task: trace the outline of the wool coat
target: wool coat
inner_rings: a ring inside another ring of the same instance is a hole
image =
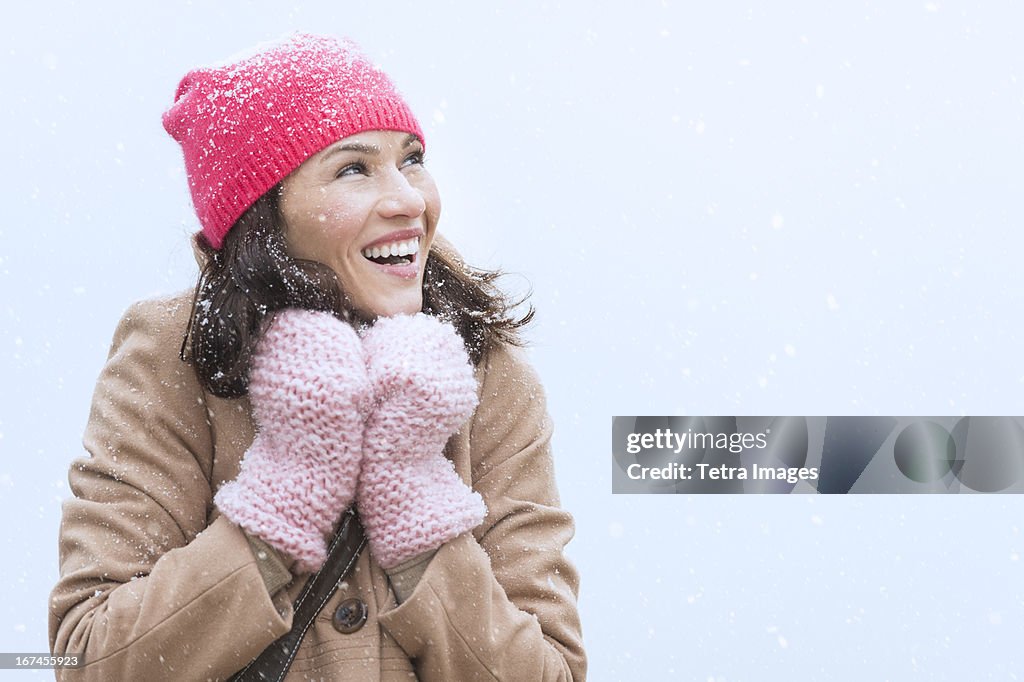
[[[52,652],[84,653],[85,667],[57,672],[66,680],[224,680],[292,627],[293,603],[308,578],[301,575],[272,595],[261,576],[252,546],[240,529],[218,513],[212,499],[219,486],[235,477],[255,429],[248,398],[222,399],[203,391],[191,366],[178,358],[191,307],[191,293],[133,304],[118,325],[107,362],[98,380],[84,439],[87,454],[71,463],[69,478],[74,497],[65,502],[59,539],[60,575],[49,604],[49,633]],[[503,346],[492,350],[476,368],[480,406],[444,450],[462,479],[482,495],[489,510],[483,524],[439,548],[409,598],[399,604],[388,578],[367,549],[305,635],[286,680],[583,680],[586,664],[577,609],[578,573],[562,552],[575,531],[571,516],[559,507],[549,446],[552,429],[539,380],[518,349]],[[345,635],[331,621],[338,604],[360,598],[369,612],[364,626]]]

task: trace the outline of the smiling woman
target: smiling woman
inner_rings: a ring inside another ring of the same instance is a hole
[[[424,679],[580,680],[586,669],[576,605],[577,573],[562,552],[573,533],[573,518],[559,507],[550,454],[551,427],[538,379],[518,350],[518,329],[527,322],[493,284],[496,274],[470,268],[437,234],[441,199],[424,162],[424,134],[397,89],[351,45],[324,36],[295,35],[218,66],[195,69],[183,78],[163,124],[182,148],[201,229],[194,240],[201,271],[194,292],[134,304],[121,321],[97,388],[84,441],[89,455],[73,462],[69,476],[75,497],[66,503],[61,530],[61,576],[49,602],[51,650],[84,654],[85,666],[60,672],[66,679]]]
[[[417,254],[429,252],[440,214],[440,199],[434,181],[424,166],[424,147],[417,136],[394,131],[367,131],[350,137],[307,160],[281,184],[280,209],[285,222],[288,251],[292,256],[326,263],[336,274],[353,307],[364,316],[416,313],[422,307],[422,268]]]

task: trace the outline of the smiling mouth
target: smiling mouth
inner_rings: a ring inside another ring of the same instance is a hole
[[[384,265],[405,265],[414,263],[419,250],[419,238],[415,238],[362,250],[362,255],[373,263]]]

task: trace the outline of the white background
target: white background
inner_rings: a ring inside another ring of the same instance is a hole
[[[23,3],[5,14],[0,31],[3,214],[0,218],[0,583],[0,651],[46,651],[46,600],[57,573],[57,531],[69,460],[78,455],[92,390],[118,317],[131,301],[192,286],[196,270],[186,238],[196,227],[178,150],[159,121],[184,71],[296,29],[350,36],[390,73],[426,127],[428,161],[446,204],[441,229],[475,264],[516,272],[509,289],[532,287],[539,320],[529,335],[557,429],[555,447],[563,504],[577,516],[578,533],[569,550],[583,573],[580,605],[593,680],[1014,680],[1024,675],[1020,508],[1017,496],[713,497],[611,496],[610,426],[615,414],[1024,414],[1024,369],[1020,355],[1024,89],[1023,11],[1012,2],[694,3],[354,3],[285,1],[277,3]]]

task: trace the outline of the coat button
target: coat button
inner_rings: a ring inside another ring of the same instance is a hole
[[[368,617],[368,609],[366,604],[360,598],[350,598],[341,602],[334,613],[332,621],[336,630],[343,634],[349,634],[357,631],[364,625]]]

